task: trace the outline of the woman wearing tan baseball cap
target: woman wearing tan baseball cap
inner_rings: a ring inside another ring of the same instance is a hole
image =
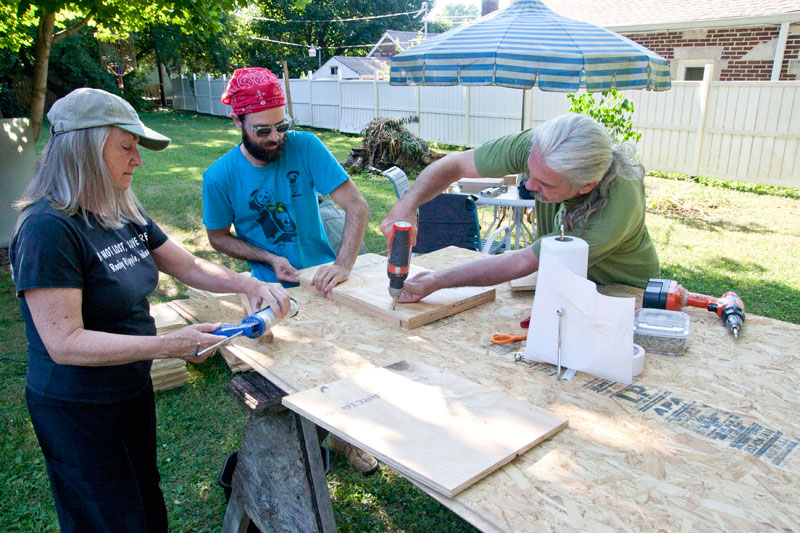
[[[98,89],[77,89],[55,103],[48,113],[53,135],[44,149],[32,181],[15,205],[22,211],[10,241],[9,257],[29,343],[26,395],[30,416],[45,459],[62,531],[167,531],[167,516],[156,463],[156,424],[150,368],[153,359],[175,357],[199,363],[209,356],[195,357],[196,350],[216,343],[221,337],[211,334],[220,324],[197,324],[157,337],[147,298],[157,285],[160,270],[189,285],[210,291],[246,293],[254,310],[269,305],[282,317],[289,310],[289,296],[279,283],[264,283],[194,256],[170,239],[144,211],[130,187],[135,169],[143,164],[137,146],[162,151],[171,140],[145,126],[126,100]]]

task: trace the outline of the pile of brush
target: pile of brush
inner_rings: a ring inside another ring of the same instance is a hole
[[[395,165],[406,171],[417,171],[444,155],[436,153],[431,151],[427,142],[412,133],[406,128],[407,124],[419,122],[417,116],[399,118],[387,118],[379,117],[371,121],[361,132],[363,138],[362,147],[353,148],[344,166],[348,172],[356,172],[366,169],[373,172],[378,172]]]

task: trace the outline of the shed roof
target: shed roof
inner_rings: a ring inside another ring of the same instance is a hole
[[[356,72],[360,75],[368,75],[373,74],[376,69],[380,72],[388,71],[389,67],[388,61],[377,57],[345,56],[333,56],[333,59],[335,59],[345,66]]]

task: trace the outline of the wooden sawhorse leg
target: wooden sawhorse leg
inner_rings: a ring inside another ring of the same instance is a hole
[[[222,533],[245,533],[250,521],[263,532],[335,532],[336,527],[329,495],[316,427],[313,423],[286,409],[281,404],[281,397],[286,394],[258,373],[250,372],[235,377],[226,386],[226,391],[250,415],[237,457],[237,465],[233,476],[231,494],[222,528]]]

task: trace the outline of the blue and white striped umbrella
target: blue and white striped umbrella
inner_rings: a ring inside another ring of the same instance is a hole
[[[667,90],[671,87],[668,61],[644,47],[612,31],[556,14],[538,0],[517,0],[510,7],[434,37],[393,57],[391,62],[390,81],[391,85],[494,85],[524,89],[537,85],[544,91],[576,92],[581,87],[590,92],[605,91],[611,89],[646,89],[660,91]]]

